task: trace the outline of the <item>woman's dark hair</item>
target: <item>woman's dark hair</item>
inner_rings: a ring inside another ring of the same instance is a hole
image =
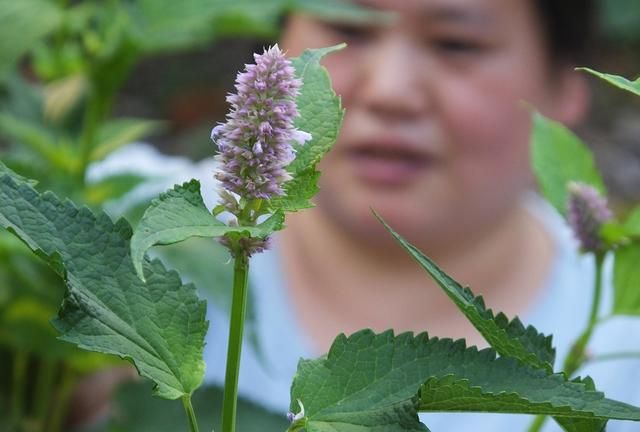
[[[595,0],[533,0],[546,35],[548,48],[551,58],[556,63],[585,64],[589,61],[595,38],[597,9]]]

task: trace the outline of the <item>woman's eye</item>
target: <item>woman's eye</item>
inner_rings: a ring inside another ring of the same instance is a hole
[[[345,23],[326,23],[326,26],[339,37],[347,41],[355,42],[364,40],[371,36],[372,30],[365,26],[353,24]]]
[[[437,50],[446,54],[471,54],[479,52],[482,50],[482,45],[476,42],[464,39],[448,38],[434,39],[431,43]]]

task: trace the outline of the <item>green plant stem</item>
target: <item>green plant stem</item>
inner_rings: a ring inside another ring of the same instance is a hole
[[[595,256],[596,265],[594,286],[595,285],[591,310],[587,327],[580,336],[574,343],[563,365],[563,370],[569,379],[582,365],[587,359],[585,353],[587,345],[598,322],[598,315],[602,293],[602,270],[604,258],[604,254],[598,252]]]
[[[599,322],[598,315],[602,294],[602,270],[604,259],[604,253],[595,253],[595,272],[593,296],[592,304],[587,326],[586,328],[574,343],[565,359],[562,369],[568,379],[588,360],[586,354],[586,349],[595,328]],[[539,432],[544,424],[547,418],[546,416],[537,416],[527,432]]]
[[[189,427],[190,432],[199,432],[198,424],[193,407],[191,401],[191,396],[183,396],[182,399],[183,405],[187,416]]]
[[[36,382],[34,416],[44,426],[47,420],[48,409],[51,399],[51,394],[53,390],[56,370],[56,363],[47,359],[43,359],[40,363]]]
[[[528,432],[535,432],[540,431],[547,419],[547,416],[539,415],[537,416],[536,416],[534,420],[530,426],[528,430]]]
[[[235,257],[234,268],[233,293],[231,317],[229,335],[225,381],[223,400],[222,425],[222,432],[235,432],[235,425],[237,406],[237,392],[240,362],[244,323],[246,308],[248,280],[249,260],[245,251],[239,251]]]
[[[14,354],[13,359],[12,378],[11,401],[11,418],[16,425],[23,420],[25,396],[25,391],[27,383],[27,378],[26,373],[28,362],[28,352],[18,349]]]
[[[62,428],[67,412],[69,400],[72,391],[76,383],[77,379],[76,374],[68,367],[64,367],[62,373],[61,380],[56,397],[53,403],[52,411],[50,421],[47,425],[46,432],[60,432]]]

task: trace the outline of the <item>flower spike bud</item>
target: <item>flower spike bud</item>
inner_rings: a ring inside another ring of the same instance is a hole
[[[294,144],[300,145],[311,139],[311,135],[294,127],[294,119],[299,115],[295,100],[302,83],[296,76],[293,66],[276,44],[261,54],[254,54],[255,64],[246,65],[245,71],[238,74],[235,84],[236,94],[228,94],[227,101],[232,105],[225,122],[214,127],[211,133],[211,138],[219,149],[218,160],[221,166],[215,176],[221,182],[220,204],[218,212],[227,211],[236,217],[241,226],[256,225],[258,218],[266,212],[261,201],[284,195],[283,184],[292,178],[286,168],[295,158]],[[233,254],[238,250],[244,251],[250,256],[269,247],[269,238],[245,238],[234,241],[227,236],[220,240]]]
[[[216,176],[226,191],[248,200],[267,199],[284,194],[282,184],[291,178],[285,168],[295,157],[293,143],[303,143],[311,138],[309,134],[294,128],[293,121],[298,115],[295,99],[299,92],[301,81],[295,77],[294,68],[276,44],[261,54],[254,54],[255,64],[246,65],[245,71],[238,74],[235,86],[237,93],[228,95],[227,100],[232,106],[226,122],[213,128],[211,137],[221,151],[217,158],[222,164]],[[221,202],[231,210],[234,206],[227,193]]]
[[[596,252],[600,251],[604,248],[604,244],[600,237],[599,232],[603,224],[613,218],[613,214],[607,205],[607,200],[593,187],[583,183],[577,182],[571,182],[568,186],[569,193],[567,206],[568,212],[567,216],[569,224],[580,244],[582,250],[586,252]]]

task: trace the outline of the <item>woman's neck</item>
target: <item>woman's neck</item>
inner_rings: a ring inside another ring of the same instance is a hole
[[[334,336],[341,332],[350,333],[362,328],[372,328],[378,332],[391,327],[397,331],[428,331],[434,336],[464,338],[475,344],[482,342],[475,331],[442,291],[416,263],[390,237],[387,243],[381,242],[373,248],[370,241],[351,238],[318,209],[293,215],[287,222],[288,227],[279,239],[287,283],[301,327],[310,337],[320,352],[327,350]],[[527,310],[543,287],[553,253],[552,241],[541,225],[520,206],[504,216],[502,220],[469,241],[443,251],[429,249],[429,255],[449,274],[462,284],[472,286],[476,294],[482,294],[489,305],[512,316]]]

